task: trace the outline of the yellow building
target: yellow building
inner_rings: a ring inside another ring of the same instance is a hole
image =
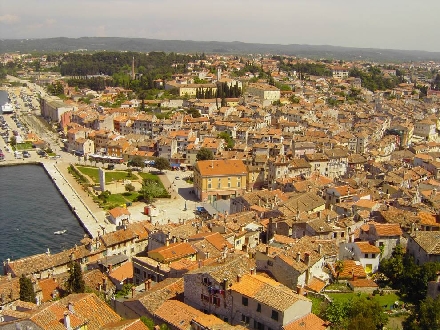
[[[194,186],[195,192],[201,201],[206,201],[213,202],[219,199],[227,199],[241,195],[245,192],[247,184],[247,169],[242,160],[230,159],[224,160],[212,160],[198,161],[195,166],[194,171]]]
[[[166,90],[170,90],[176,88],[179,92],[179,96],[190,96],[188,97],[196,96],[197,90],[203,90],[204,93],[207,93],[210,89],[212,96],[215,96],[217,92],[217,85],[212,83],[200,84],[181,84],[174,82],[167,82],[165,88]]]

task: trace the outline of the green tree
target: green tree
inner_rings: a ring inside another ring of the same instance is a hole
[[[148,330],[154,330],[155,325],[153,320],[149,318],[145,317],[147,316],[143,316],[139,319],[150,329]]]
[[[411,313],[407,319],[403,323],[403,330],[440,330],[440,296],[437,296],[435,300],[429,297],[422,301],[415,312]]]
[[[129,183],[125,185],[125,189],[127,192],[131,192],[135,191],[135,188],[133,184]]]
[[[212,160],[214,159],[214,155],[212,151],[210,149],[203,147],[197,152],[196,159],[197,161],[204,160]]]
[[[10,142],[11,146],[15,147],[17,143],[17,141],[16,136],[12,136],[10,139]]]
[[[234,140],[233,140],[231,135],[227,132],[220,132],[217,137],[222,139],[226,142],[227,146],[227,148],[231,149],[233,148],[235,144]]]
[[[105,203],[107,202],[111,194],[111,192],[107,190],[102,192],[101,193],[101,194],[97,197]]]
[[[346,320],[348,316],[349,310],[349,303],[345,301],[341,301],[341,302],[334,301],[328,305],[324,313],[324,318],[332,323],[332,326],[335,326],[337,330],[340,326],[341,328],[346,324]]]
[[[336,282],[339,282],[339,278],[340,274],[344,269],[344,264],[342,260],[337,260],[335,263],[336,278]]]
[[[169,328],[167,324],[164,323],[160,325],[160,330],[169,330]]]
[[[300,103],[301,99],[298,97],[294,95],[293,94],[290,98],[289,96],[289,101],[294,104],[296,104]]]
[[[171,168],[168,159],[161,157],[159,157],[155,159],[155,166],[158,170],[162,172],[162,171],[167,170]]]
[[[402,246],[397,245],[394,249],[390,258],[381,260],[379,266],[379,271],[385,275],[389,280],[393,286],[393,287],[398,288],[402,285],[401,280],[403,275],[404,269],[404,252]]]
[[[139,193],[147,203],[152,202],[154,198],[165,195],[167,193],[166,192],[163,187],[159,185],[156,181],[147,179],[144,179],[142,187],[139,191]]]
[[[369,300],[363,297],[352,300],[348,312],[348,329],[359,330],[373,330],[382,329],[384,325],[386,325],[388,321],[388,316],[384,312],[378,301],[374,299]]]
[[[82,272],[80,264],[76,262],[71,262],[70,264],[69,273],[69,277],[67,281],[67,289],[69,293],[83,293],[85,290],[85,281],[84,281]]]
[[[20,300],[27,302],[28,302],[36,303],[36,297],[31,279],[27,277],[23,274],[20,278],[19,280],[20,290]]]
[[[197,118],[201,117],[201,116],[200,112],[196,109],[192,107],[187,110],[187,114],[190,114],[193,118]]]
[[[369,300],[363,297],[355,298],[347,301],[333,302],[328,305],[324,313],[324,318],[332,323],[332,329],[337,329],[374,330],[381,329],[388,322],[388,316],[383,311],[377,300]]]
[[[140,156],[136,155],[137,156],[133,156],[128,163],[129,163],[129,166],[139,167],[143,168],[145,165],[144,159]]]

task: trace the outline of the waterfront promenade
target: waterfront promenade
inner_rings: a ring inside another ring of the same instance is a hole
[[[111,232],[116,230],[115,225],[110,223],[106,218],[106,212],[98,207],[94,207],[95,204],[91,205],[87,199],[92,199],[88,196],[82,196],[83,194],[87,195],[79,184],[78,187],[74,187],[76,182],[67,172],[66,164],[62,163],[59,164],[54,162],[41,162],[44,167],[59,191],[70,206],[71,210],[75,214],[91,237],[96,237],[100,231]]]

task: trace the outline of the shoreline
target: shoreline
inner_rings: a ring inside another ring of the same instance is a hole
[[[71,211],[75,216],[87,235],[91,238],[95,238],[104,226],[106,228],[106,232],[114,231],[107,227],[110,225],[105,219],[103,224],[99,221],[74,188],[61,172],[56,162],[29,161],[25,162],[16,161],[0,162],[0,166],[9,166],[32,165],[42,166],[46,174],[51,180],[67,205]]]

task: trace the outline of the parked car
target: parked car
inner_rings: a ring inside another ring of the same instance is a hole
[[[27,151],[23,151],[23,157],[26,158],[30,158],[31,156],[29,152]]]

